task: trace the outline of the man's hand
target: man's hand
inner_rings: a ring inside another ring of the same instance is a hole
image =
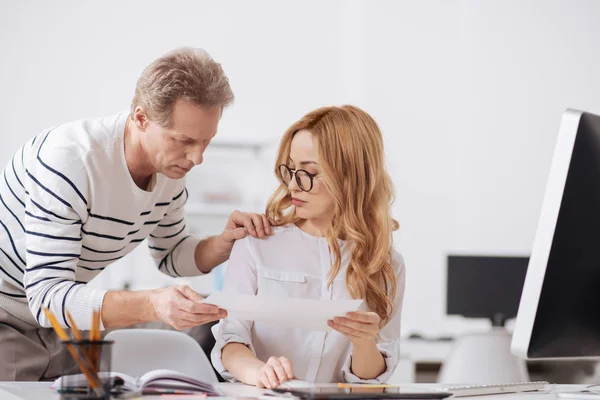
[[[220,235],[211,237],[203,240],[196,246],[194,258],[197,268],[203,273],[209,273],[213,268],[229,259],[234,244],[236,240],[244,238],[247,234],[262,239],[272,234],[272,229],[267,217],[263,214],[249,213],[245,213],[238,211],[234,211],[230,216],[224,230]]]
[[[232,244],[236,240],[244,238],[248,234],[254,237],[261,238],[265,238],[272,233],[271,226],[267,217],[263,214],[241,212],[236,210],[230,216],[223,232],[221,235],[222,239]]]
[[[265,365],[258,371],[258,375],[256,381],[256,386],[260,388],[265,388],[272,389],[278,386],[282,383],[295,378],[295,377],[291,362],[285,357],[270,357]]]
[[[263,239],[272,234],[272,229],[268,219],[265,214],[249,213],[242,212],[235,210],[230,216],[224,230],[221,235],[218,236],[219,240],[223,247],[222,251],[227,253],[228,256],[235,241],[246,237],[248,234],[254,237]]]
[[[204,298],[188,286],[174,286],[167,288],[153,291],[150,296],[150,301],[157,319],[173,327],[178,330],[181,330],[224,318],[227,316],[226,311],[213,305],[203,304]]]

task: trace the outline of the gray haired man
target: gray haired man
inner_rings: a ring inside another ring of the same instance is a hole
[[[178,329],[188,328],[225,317],[225,311],[203,303],[203,298],[186,285],[163,289],[127,292],[107,291],[86,284],[109,264],[129,254],[142,240],[148,239],[149,250],[160,271],[172,276],[193,276],[208,272],[228,258],[234,242],[248,235],[264,238],[272,232],[265,215],[233,211],[221,235],[204,239],[189,234],[184,215],[184,207],[188,195],[183,178],[190,169],[202,163],[205,150],[214,136],[224,108],[232,103],[234,96],[222,68],[203,50],[182,48],[162,56],[145,69],[138,81],[131,109],[109,117],[69,122],[44,131],[23,145],[4,169],[0,187],[0,381],[52,379],[60,373],[60,342],[41,308],[47,307],[65,328],[71,328],[66,315],[68,310],[80,329],[90,329],[92,310],[101,309],[102,328],[118,328],[146,322],[161,321]]]

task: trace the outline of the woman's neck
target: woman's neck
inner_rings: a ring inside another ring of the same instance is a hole
[[[320,237],[324,237],[326,236],[329,224],[329,221],[325,221],[313,219],[300,220],[297,224],[296,224],[298,228],[307,233],[313,236]]]

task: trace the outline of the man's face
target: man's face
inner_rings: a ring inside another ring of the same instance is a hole
[[[200,107],[181,99],[174,104],[172,117],[173,121],[172,127],[167,129],[162,127],[153,121],[149,121],[142,135],[142,140],[150,162],[156,171],[163,174],[172,179],[179,179],[184,177],[194,166],[202,163],[204,151],[217,131],[218,123],[222,113],[222,108],[218,106],[210,107]]]

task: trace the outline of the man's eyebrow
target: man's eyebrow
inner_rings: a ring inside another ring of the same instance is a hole
[[[183,134],[179,133],[175,133],[175,136],[178,138],[188,140],[194,140],[194,139]]]

